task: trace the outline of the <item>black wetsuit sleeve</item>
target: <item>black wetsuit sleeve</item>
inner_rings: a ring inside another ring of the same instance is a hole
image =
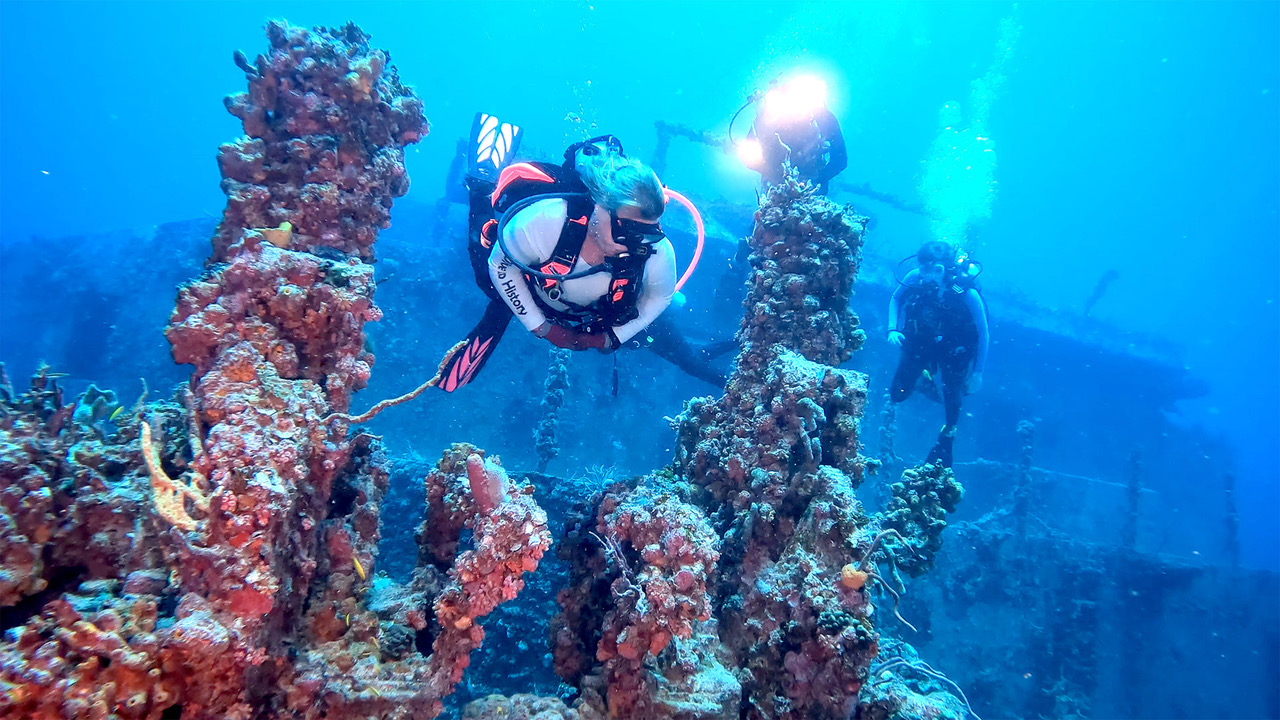
[[[657,318],[647,329],[653,339],[648,348],[653,352],[693,377],[700,379],[722,389],[727,382],[726,375],[713,367],[707,354],[697,350],[688,342],[672,320],[664,315]],[[732,345],[736,347],[736,342],[731,341]]]
[[[839,123],[833,114],[827,109],[823,109],[815,118],[820,132],[824,139],[830,143],[829,152],[830,156],[827,163],[818,174],[817,181],[826,183],[847,168],[847,149]]]

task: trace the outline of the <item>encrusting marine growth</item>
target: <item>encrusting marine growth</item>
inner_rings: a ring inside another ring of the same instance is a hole
[[[848,718],[860,711],[861,692],[882,641],[872,601],[873,588],[891,595],[896,616],[898,591],[876,571],[879,564],[901,562],[914,574],[928,568],[940,529],[961,492],[948,471],[929,467],[905,473],[888,515],[867,515],[855,493],[867,470],[880,464],[860,455],[859,421],[866,399],[866,377],[839,367],[864,339],[849,306],[865,220],[792,179],[770,189],[756,216],[746,310],[738,338],[742,349],[723,397],[693,399],[675,423],[680,437],[674,467],[631,482],[615,484],[579,506],[568,520],[558,554],[571,565],[570,583],[557,597],[562,609],[552,625],[556,672],[580,693],[573,709],[552,703],[549,716],[592,718]],[[493,697],[483,707],[523,708],[528,701]],[[876,711],[896,712],[906,706],[880,694]]]
[[[528,492],[507,490],[500,466],[468,448],[476,474],[436,510],[454,518],[451,554],[437,548],[426,580],[393,604],[397,590],[375,576],[380,506],[389,478],[378,439],[325,419],[348,409],[352,394],[366,384],[374,359],[365,349],[364,322],[378,320],[371,264],[378,229],[387,226],[392,199],[408,190],[402,149],[427,133],[421,102],[357,27],[308,30],[274,22],[266,27],[271,49],[252,62],[236,53],[251,89],[228,99],[228,109],[243,121],[246,137],[223,146],[219,158],[228,200],[205,275],[181,288],[167,334],[177,361],[195,366],[183,405],[141,402],[106,435],[94,424],[102,412],[83,412],[84,426],[70,421],[80,401],[65,406],[54,375],[42,370],[27,394],[0,393],[0,531],[6,566],[0,577],[0,606],[30,608],[27,622],[10,628],[0,646],[0,713],[6,717],[148,718],[342,718],[438,716],[484,634],[475,620],[515,596],[549,544],[544,515]],[[471,528],[473,549],[458,550],[463,526]],[[85,409],[103,404],[85,394]]]
[[[379,229],[387,226],[392,199],[408,190],[403,148],[427,134],[421,101],[357,26],[308,30],[273,21],[266,27],[271,50],[253,60],[236,53],[250,90],[227,99],[246,135],[220,148],[219,163],[228,200],[204,274],[181,287],[166,334],[176,360],[195,369],[178,402],[139,402],[128,412],[94,387],[68,405],[47,367],[19,394],[0,370],[0,607],[12,621],[0,645],[0,716],[36,718],[341,719],[437,717],[486,636],[480,619],[518,596],[551,544],[545,512],[494,456],[465,443],[450,447],[424,481],[427,514],[418,534],[418,561],[411,578],[399,583],[377,572],[381,506],[390,478],[381,440],[354,427],[431,385],[351,416],[352,394],[366,386],[375,358],[366,348],[364,324],[380,318],[371,263]],[[675,422],[677,449],[672,467],[602,489],[571,511],[559,553],[570,565],[551,639],[556,672],[576,691],[576,705],[525,696],[485,698],[467,710],[584,718],[846,718],[856,712],[881,642],[871,591],[890,593],[898,566],[913,574],[927,571],[960,490],[947,470],[926,467],[905,472],[886,515],[868,516],[855,494],[867,470],[879,464],[860,455],[859,422],[866,401],[867,377],[840,367],[864,340],[849,306],[866,220],[792,177],[770,189],[756,216],[739,356],[723,397],[692,399]],[[563,401],[563,362],[546,385],[548,411]],[[537,438],[543,462],[555,457],[550,426]],[[879,671],[928,667],[905,659]],[[876,711],[896,712],[880,694]]]
[[[140,425],[140,439],[143,457],[149,472],[154,502],[158,513],[170,523],[181,530],[195,530],[196,524],[186,510],[186,503],[189,499],[195,507],[204,513],[208,511],[208,499],[199,486],[200,482],[196,482],[193,486],[171,480],[162,468],[152,438],[150,426],[145,420]]]

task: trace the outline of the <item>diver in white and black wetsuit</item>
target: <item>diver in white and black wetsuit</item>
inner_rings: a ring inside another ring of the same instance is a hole
[[[672,300],[677,284],[674,252],[659,223],[668,194],[650,168],[623,155],[619,140],[607,135],[569,147],[564,165],[533,162],[507,163],[484,149],[487,141],[510,156],[519,142],[519,129],[478,114],[472,136],[479,138],[479,152],[473,151],[468,179],[471,209],[468,246],[477,283],[492,300],[464,348],[444,367],[440,388],[450,392],[472,380],[487,360],[514,315],[527,330],[561,348],[613,352],[648,327],[653,340],[650,348],[695,376],[723,387],[724,378],[669,325],[658,321]]]
[[[614,174],[636,179],[627,192],[641,198],[611,209],[599,202],[575,208],[570,217],[570,201],[560,198],[542,199],[517,212],[503,228],[503,244],[494,246],[488,260],[489,277],[510,310],[527,330],[561,348],[615,350],[659,317],[672,301],[676,279],[675,255],[669,241],[661,235],[656,216],[662,212],[662,189],[654,175],[636,161],[632,164],[619,166]],[[617,280],[610,271],[587,274],[613,259],[627,255],[629,249],[615,239],[614,224],[626,222],[630,232],[650,234],[658,240],[649,244],[636,281],[639,286],[631,303],[634,308],[609,308],[610,312],[602,312],[601,301],[609,294],[620,292],[612,287]],[[537,266],[553,256],[566,224],[584,225],[586,231],[577,257],[568,269],[560,268],[572,279],[528,282],[521,267]]]

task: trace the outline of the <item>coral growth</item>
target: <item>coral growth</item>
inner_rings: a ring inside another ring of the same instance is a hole
[[[934,560],[942,545],[941,535],[947,526],[947,515],[955,510],[956,505],[963,497],[964,489],[955,479],[951,470],[939,464],[926,464],[904,470],[899,481],[890,485],[892,496],[881,520],[881,528],[896,530],[907,546],[906,551],[895,555],[893,559],[897,566],[913,576],[919,576],[932,569]]]
[[[608,623],[598,656],[617,657],[635,661],[647,653],[657,657],[674,638],[688,639],[692,635],[694,622],[711,618],[706,583],[717,562],[719,542],[701,511],[664,493],[640,487],[631,493],[606,495],[600,503],[597,531],[620,567],[619,577],[614,582],[616,595],[626,599],[630,611],[615,613],[616,623]],[[638,557],[638,568],[633,576],[627,555]]]
[[[209,372],[221,354],[236,344],[245,343],[284,380],[307,379],[321,385],[331,406],[344,411],[349,405],[351,393],[366,386],[374,358],[364,348],[363,324],[381,319],[381,312],[373,303],[373,268],[355,260],[327,260],[305,253],[279,249],[263,241],[261,233],[248,229],[240,240],[229,247],[230,261],[180,290],[168,334],[176,362],[193,364],[199,377]]]
[[[837,367],[863,342],[857,319],[848,309],[865,220],[791,179],[771,189],[750,238],[752,271],[739,340],[743,348],[723,398],[692,400],[676,423],[679,435],[674,477],[652,476],[639,489],[614,488],[583,508],[583,516],[569,522],[560,554],[572,563],[572,580],[559,597],[563,609],[554,630],[557,672],[581,691],[580,708],[606,709],[611,717],[750,718],[849,717],[878,647],[865,568],[848,567],[868,553],[870,522],[854,493],[869,463],[859,453],[859,421],[866,399],[866,377]],[[691,552],[719,549],[714,574],[709,556],[687,564],[683,544],[666,545],[673,528],[684,528],[682,537],[702,537]]]
[[[710,619],[711,610],[706,583],[718,560],[718,540],[701,511],[668,495],[641,488],[629,493],[605,495],[599,506],[596,530],[620,570],[611,587],[616,606],[605,617],[596,657],[603,662],[608,684],[608,707],[612,716],[633,717],[651,715],[650,701],[656,681],[643,670],[645,658],[659,656],[674,639],[690,639],[698,622]]]
[[[862,480],[864,462],[858,454],[858,422],[866,397],[866,376],[814,363],[776,345],[759,351],[744,352],[724,396],[716,401],[708,398],[692,400],[680,418],[681,441],[676,458],[676,469],[698,481],[718,504],[726,505],[737,513],[779,505],[794,480],[824,464],[836,468],[858,483]]]
[[[867,586],[852,587],[845,580],[845,559],[852,556],[858,530],[866,522],[848,479],[833,469],[822,468],[811,491],[809,508],[796,524],[788,542],[775,559],[759,555],[746,579],[724,589],[732,592],[722,617],[725,643],[752,674],[758,688],[751,700],[764,717],[845,716],[853,705],[868,663],[877,653],[878,639],[873,627]]]
[[[46,590],[61,591],[61,586],[83,579],[122,577],[130,571],[158,567],[163,561],[156,537],[167,527],[150,513],[151,496],[137,447],[135,412],[113,411],[121,427],[106,433],[96,422],[66,422],[82,408],[93,407],[101,395],[95,387],[66,405],[55,373],[41,367],[26,390],[17,394],[9,384],[0,364],[0,554],[5,560],[0,572],[0,607],[11,607]],[[154,406],[149,416],[164,439],[180,443],[186,428],[181,408],[172,404]]]
[[[869,523],[854,492],[867,464],[859,454],[858,424],[866,399],[866,376],[837,368],[862,343],[863,335],[848,307],[865,220],[821,197],[792,179],[772,188],[756,216],[746,313],[738,339],[744,347],[723,398],[693,400],[680,418],[676,470],[701,490],[695,495],[724,537],[719,585],[715,588],[722,640],[734,664],[750,676],[743,689],[749,717],[844,717],[853,707],[867,667],[877,648],[865,589],[848,586],[843,568],[856,557],[861,530]]]
[[[549,365],[546,379],[544,383],[544,396],[540,402],[538,423],[534,431],[535,449],[539,459],[538,471],[543,472],[560,451],[556,436],[559,423],[559,415],[569,383],[569,377],[567,363],[573,351],[567,349],[553,348],[549,352]]]
[[[181,481],[176,482],[167,475],[163,469],[153,442],[151,430],[149,424],[143,420],[140,424],[140,437],[141,451],[149,474],[155,507],[158,514],[177,528],[187,531],[195,529],[196,523],[187,512],[186,504],[189,500],[196,508],[203,512],[208,512],[208,499],[200,486],[203,482],[203,477],[191,487]]]
[[[35,389],[0,405],[0,465],[6,489],[3,518],[31,534],[4,538],[6,558],[32,557],[36,563],[7,563],[4,606],[20,612],[24,598],[49,599],[42,612],[12,630],[0,647],[0,714],[10,717],[158,718],[180,705],[184,716],[246,718],[278,703],[289,718],[434,717],[444,709],[440,699],[452,692],[484,634],[477,620],[518,593],[550,543],[545,517],[525,487],[509,487],[487,514],[470,494],[466,459],[484,457],[477,449],[458,445],[431,481],[449,487],[450,514],[460,520],[444,560],[445,576],[423,567],[422,576],[439,580],[416,587],[399,606],[378,596],[397,594],[385,579],[379,592],[374,578],[380,502],[388,483],[385,458],[375,438],[361,433],[350,441],[350,460],[335,477],[325,515],[314,520],[313,568],[283,578],[296,587],[311,578],[305,609],[294,622],[264,630],[260,615],[280,605],[261,601],[271,565],[249,565],[239,588],[229,592],[200,583],[242,570],[234,544],[207,546],[204,538],[228,533],[204,519],[185,535],[175,535],[148,493],[148,470],[131,420],[107,444],[64,425],[55,435],[40,416],[54,417],[61,401],[55,380],[43,373],[34,380]],[[156,467],[181,468],[193,463],[180,452],[192,446],[181,433],[192,425],[177,405],[161,405],[147,413],[170,441],[157,444]],[[67,452],[90,465],[73,465],[73,476],[48,473]],[[228,510],[221,488],[210,508],[232,523],[243,516]],[[296,657],[275,654],[260,638],[273,637],[296,649]],[[233,499],[236,508],[253,506],[261,489],[248,488]],[[456,553],[463,526],[471,528],[475,548]],[[481,460],[492,481],[504,476],[494,460]],[[436,638],[426,658],[414,635]],[[266,554],[260,527],[252,540],[258,557]],[[93,468],[107,468],[126,474],[106,480]],[[38,477],[47,483],[31,492]]]
[[[570,708],[557,698],[545,698],[527,694],[518,694],[508,697],[493,695],[469,703],[463,713],[463,720],[492,720],[499,718],[506,720],[585,720],[577,710]]]
[[[77,594],[68,594],[48,603],[41,614],[8,635],[9,641],[0,646],[0,714],[6,717],[107,719],[112,718],[156,718],[179,700],[183,678],[174,669],[174,637],[182,632],[179,625],[158,629],[157,597],[138,591],[120,595],[121,582],[101,580],[83,583]]]
[[[508,480],[505,472],[500,465],[486,460],[478,453],[473,453],[467,456],[466,465],[469,487],[478,512],[484,515],[489,514],[506,499]]]
[[[533,501],[530,487],[522,487],[505,493],[505,474],[496,462],[482,459],[482,452],[466,446],[456,446],[442,461],[441,472],[434,475],[439,483],[450,477],[444,466],[452,461],[455,472],[458,464],[449,455],[465,452],[469,487],[476,489],[475,468],[482,463],[485,479],[480,488],[484,496],[472,494],[471,508],[453,506],[451,515],[465,517],[465,523],[472,529],[475,548],[457,556],[450,571],[451,582],[435,601],[435,613],[442,631],[434,640],[432,660],[438,667],[435,676],[449,678],[451,686],[460,680],[470,652],[480,645],[485,633],[474,621],[490,612],[500,603],[513,599],[523,587],[522,573],[534,571],[550,543],[545,514]],[[437,656],[455,658],[450,662],[437,662]],[[448,493],[446,497],[462,499],[458,493]],[[461,478],[455,478],[451,484],[457,485]],[[436,549],[437,558],[443,553]]]
[[[506,494],[487,512],[480,511],[480,502],[470,494],[466,460],[484,453],[468,445],[455,445],[426,480],[428,496],[434,498],[420,540],[421,563],[410,586],[401,586],[383,577],[372,583],[366,604],[347,596],[347,602],[331,601],[312,626],[329,633],[299,666],[299,677],[291,686],[289,702],[295,717],[362,717],[383,712],[386,717],[436,717],[443,709],[442,699],[453,692],[485,634],[478,620],[518,594],[523,587],[523,574],[535,570],[550,541],[545,515],[524,486]],[[473,548],[457,553],[463,528],[471,528]],[[493,460],[485,460],[491,471],[501,469]],[[437,571],[437,564],[449,568],[445,578]],[[427,642],[430,638],[430,654],[424,658]]]
[[[30,619],[11,628],[0,646],[0,713],[5,717],[155,717],[179,700],[180,675],[162,652],[169,633],[157,631],[157,606],[168,585],[168,554],[162,540],[169,525],[155,514],[137,437],[137,419],[145,410],[174,469],[185,467],[185,460],[170,450],[186,447],[187,422],[182,408],[169,402],[127,412],[104,402],[112,396],[93,387],[66,405],[55,373],[41,367],[26,391],[16,394],[0,369],[0,545],[5,564],[0,574],[0,604],[8,617]]]
[[[21,395],[0,375],[0,605],[13,626],[0,644],[0,714],[17,717],[394,719],[438,717],[485,639],[484,618],[519,595],[550,545],[546,514],[495,457],[465,443],[452,446],[422,483],[428,513],[418,532],[417,565],[398,582],[382,573],[377,552],[391,468],[378,438],[351,428],[433,384],[354,416],[346,412],[372,371],[364,324],[379,319],[371,260],[393,198],[406,192],[403,149],[427,132],[421,103],[356,26],[309,31],[271,22],[269,52],[252,60],[236,54],[250,91],[227,99],[247,136],[223,146],[219,160],[228,201],[204,275],[181,288],[167,333],[176,360],[195,368],[178,401],[122,408],[113,394],[94,388],[67,405],[53,373],[41,370]],[[466,717],[732,719],[850,717],[881,643],[870,598],[874,587],[894,592],[876,571],[886,557],[926,570],[960,491],[948,473],[927,468],[906,473],[885,516],[868,519],[855,493],[872,462],[860,455],[859,424],[868,391],[864,375],[839,368],[864,339],[849,305],[865,221],[791,178],[771,189],[757,215],[738,361],[723,397],[694,399],[676,422],[678,449],[673,468],[605,489],[574,508],[559,554],[570,566],[552,636],[556,672],[577,691],[575,706],[535,696],[490,697],[469,705]],[[563,353],[554,353],[536,443],[543,466],[555,456],[554,430],[567,379]]]
[[[408,187],[402,164],[403,146],[422,137],[421,102],[399,84],[382,51],[371,50],[358,27],[309,31],[274,22],[267,27],[271,53],[239,64],[249,74],[250,92],[228,98],[228,108],[242,120],[248,137],[224,148],[220,162],[229,201],[215,240],[212,272],[181,289],[168,335],[177,361],[196,365],[192,383],[201,424],[208,429],[196,469],[211,485],[211,518],[177,549],[182,587],[207,601],[217,623],[236,628],[251,649],[243,663],[228,662],[229,675],[247,683],[237,691],[252,703],[263,689],[246,681],[251,667],[262,663],[290,618],[298,617],[321,565],[331,570],[324,582],[333,585],[337,566],[363,576],[350,530],[333,526],[334,482],[350,459],[351,443],[331,436],[321,420],[332,410],[346,410],[352,393],[366,384],[373,358],[364,349],[363,323],[381,317],[373,302],[372,268],[360,260],[371,257],[377,228],[385,225],[391,198]],[[307,252],[323,245],[350,255],[329,260]],[[347,76],[373,79],[367,88]],[[252,228],[275,228],[282,232],[265,234]]]
[[[744,303],[746,310],[738,340],[748,354],[778,343],[814,362],[837,368],[860,347],[866,334],[858,329],[858,317],[848,308],[867,219],[818,195],[793,177],[771,188],[756,216],[755,230],[749,241],[752,252],[748,295]]]
[[[402,148],[426,132],[420,103],[356,27],[310,31],[272,22],[270,55],[236,62],[250,77],[250,93],[228,99],[250,136],[223,148],[224,187],[229,197],[206,276],[181,288],[168,334],[177,360],[196,366],[182,404],[141,404],[123,414],[110,394],[94,390],[65,405],[54,375],[43,369],[22,395],[0,381],[0,531],[7,565],[0,579],[0,604],[27,623],[14,627],[0,647],[5,716],[248,718],[435,717],[484,635],[476,620],[516,594],[548,545],[544,516],[524,488],[508,488],[500,467],[474,448],[476,477],[466,481],[466,454],[453,466],[454,515],[473,532],[476,548],[442,556],[421,574],[436,580],[399,595],[416,603],[384,618],[370,608],[397,608],[374,593],[380,506],[389,478],[378,440],[325,420],[367,382],[373,358],[364,348],[363,323],[379,318],[369,260],[393,199],[407,188]]]
[[[634,489],[618,483],[592,500],[589,514],[576,518],[560,554],[571,562],[571,583],[558,597],[562,610],[553,623],[556,667],[563,677],[582,685],[585,709],[615,717],[735,717],[741,687],[719,663],[708,582],[716,567],[720,542],[700,509],[677,498],[659,476]]]
[[[378,229],[388,227],[392,200],[408,191],[409,180],[404,167],[403,147],[416,142],[428,133],[421,99],[401,83],[385,52],[369,48],[368,36],[352,23],[337,29],[308,30],[273,21],[266,26],[271,51],[243,64],[250,90],[226,98],[227,109],[242,121],[246,137],[221,146],[218,160],[228,201],[215,242],[214,260],[227,260],[245,228],[276,228],[288,222],[288,250],[334,249],[366,261],[371,260]]]
[[[941,720],[981,720],[973,711],[962,690],[951,680],[928,664],[920,660],[914,648],[905,642],[889,641],[878,663],[870,669],[866,691],[862,693],[855,717],[859,720],[913,720],[917,718],[937,718]]]
[[[837,367],[863,342],[857,319],[848,309],[865,220],[817,195],[793,178],[771,189],[750,238],[752,271],[739,339],[742,349],[723,397],[692,400],[676,422],[679,437],[674,472],[647,477],[638,488],[618,485],[579,508],[579,517],[570,518],[559,554],[571,563],[571,582],[560,594],[561,611],[552,630],[557,673],[580,691],[578,709],[636,718],[771,718],[848,717],[877,648],[866,581],[856,582],[845,569],[868,551],[862,545],[869,522],[855,494],[868,463],[859,453],[858,424],[866,399],[866,377]]]

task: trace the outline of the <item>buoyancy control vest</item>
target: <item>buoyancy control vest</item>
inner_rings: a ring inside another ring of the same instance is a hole
[[[978,330],[966,301],[966,295],[970,289],[978,291],[973,283],[955,283],[949,278],[941,288],[922,286],[910,287],[904,305],[905,333],[915,341],[928,343],[939,342],[968,345],[976,341]]]
[[[528,267],[538,273],[523,272],[526,283],[543,291],[533,293],[535,301],[547,316],[573,325],[583,332],[600,332],[633,320],[639,315],[637,300],[643,284],[645,265],[653,250],[644,245],[621,256],[607,258],[600,272],[608,272],[612,277],[605,295],[588,305],[580,306],[564,301],[560,288],[565,276],[570,274],[581,253],[595,204],[574,166],[567,160],[564,165],[539,162],[518,162],[504,168],[488,198],[492,213],[480,229],[477,240],[485,252],[472,254],[473,264],[479,254],[487,258],[505,223],[500,219],[510,216],[543,199],[563,199],[567,204],[566,218],[555,247],[549,257]],[[541,294],[568,307],[568,311],[545,302]],[[477,268],[477,282],[482,280]],[[486,266],[484,278],[488,278]]]

